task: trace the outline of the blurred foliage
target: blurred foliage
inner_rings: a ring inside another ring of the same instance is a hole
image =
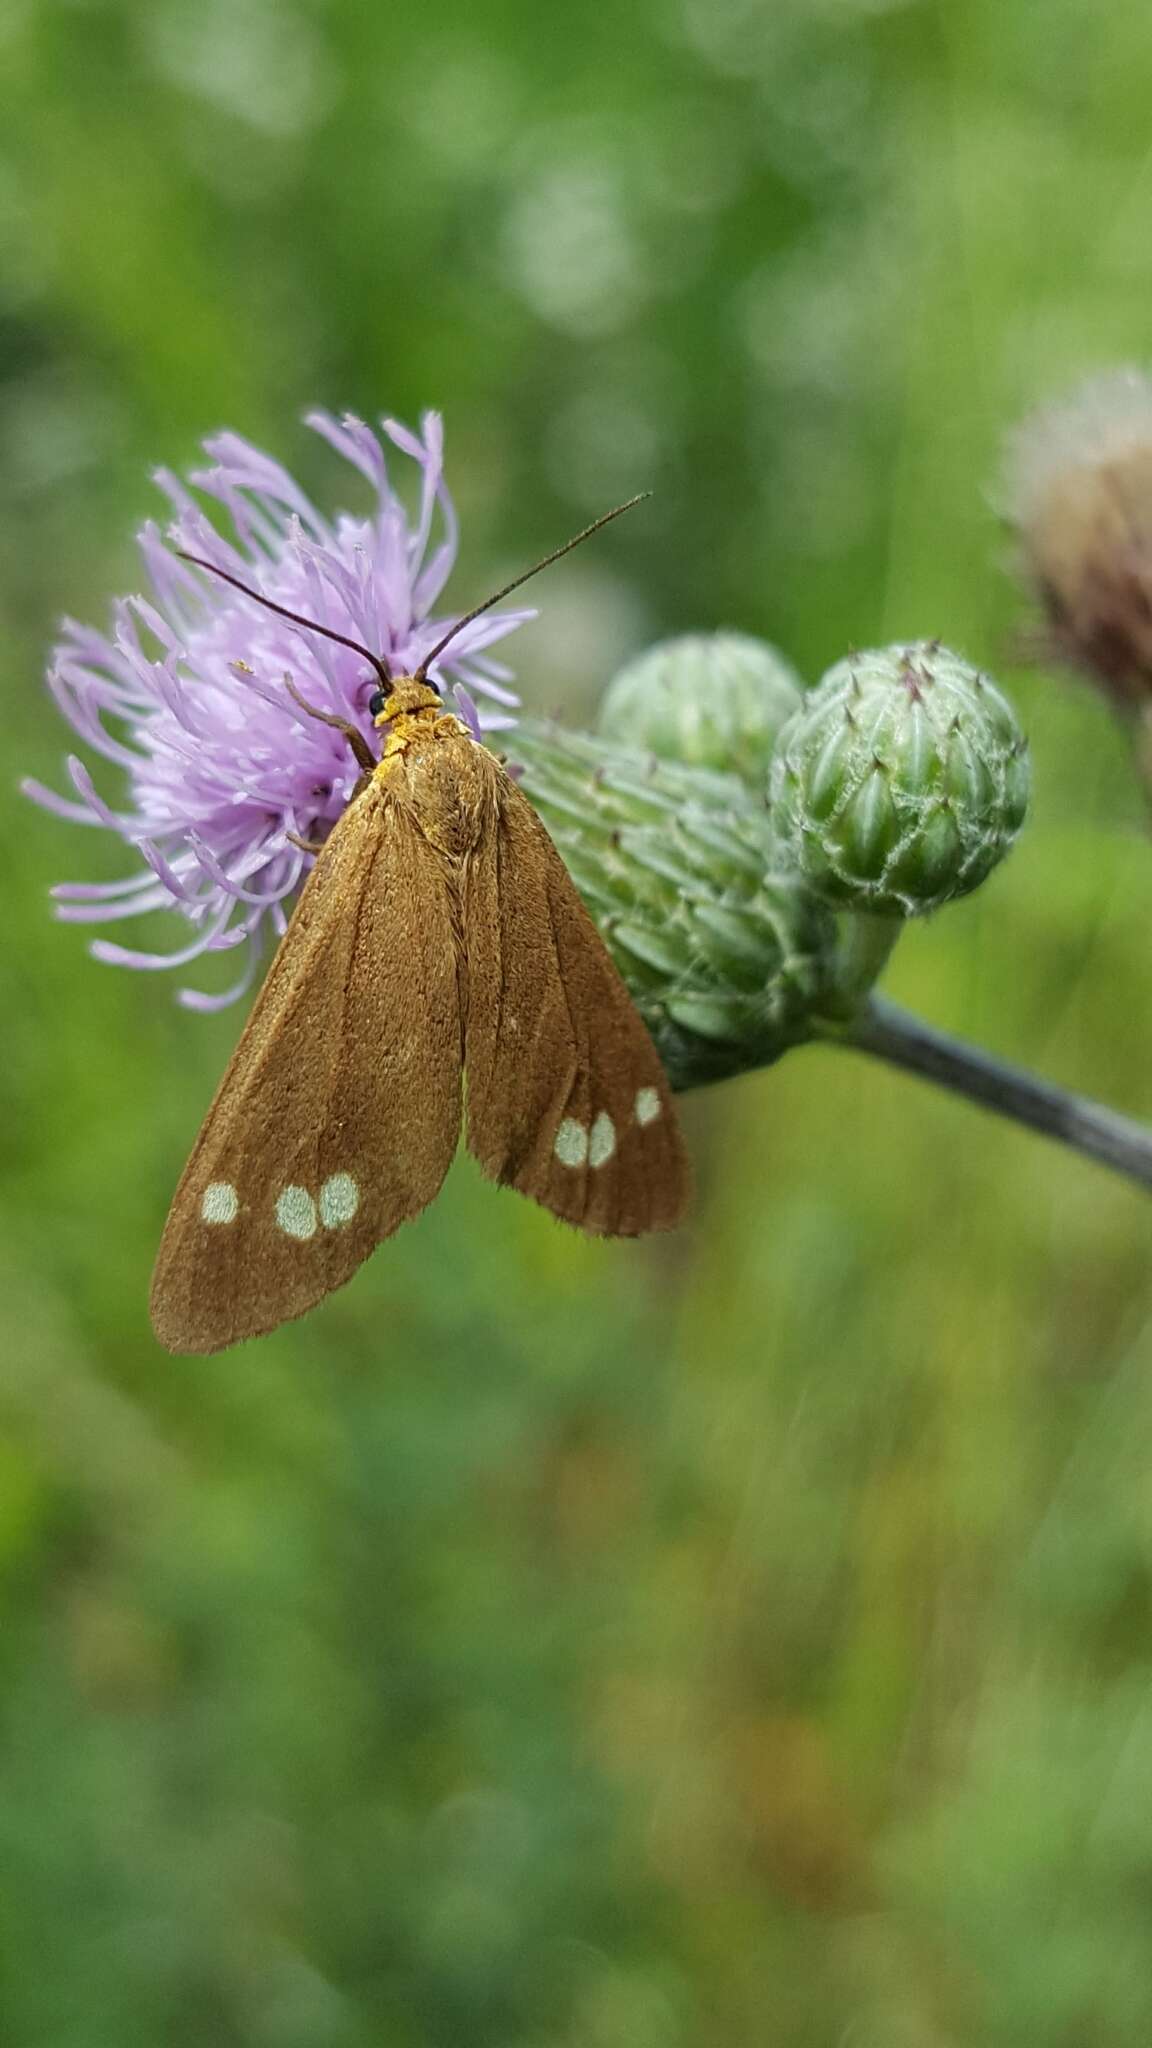
[[[694,1223],[674,1244],[589,1246],[459,1166],[438,1205],[307,1323],[207,1364],[162,1357],[146,1327],[147,1271],[172,1186],[238,1022],[180,1014],[163,979],[97,967],[44,907],[51,879],[116,872],[119,851],[13,801],[6,884],[0,1125],[0,2035],[7,2048],[824,2048],[1129,2048],[1152,2033],[1152,1305],[1145,1201],[1075,1158],[843,1053],[808,1051],[688,1104],[701,1185]],[[444,412],[466,540],[454,594],[464,603],[616,497],[650,483],[653,503],[555,574],[515,652],[529,704],[584,718],[617,662],[658,634],[730,626],[767,635],[812,677],[851,646],[936,634],[1007,678],[1034,742],[1036,816],[1001,876],[906,939],[889,981],[900,1000],[1128,1110],[1149,1111],[1152,862],[1122,742],[1089,692],[1010,668],[1017,614],[986,493],[1002,431],[1023,406],[1101,363],[1147,355],[1152,14],[1126,0],[643,0],[542,9],[526,0],[4,0],[0,8],[0,496],[4,714],[11,768],[53,777],[65,742],[39,681],[56,615],[96,616],[137,574],[130,541],[154,462],[180,466],[220,423],[264,441],[329,497],[337,469],[295,424],[305,405]]]

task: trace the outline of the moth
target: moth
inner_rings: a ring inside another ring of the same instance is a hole
[[[459,620],[411,675],[392,675],[383,658],[201,561],[197,563],[298,624],[357,649],[379,679],[368,704],[381,745],[377,756],[357,726],[311,705],[284,679],[300,708],[343,732],[362,772],[349,803],[316,854],[315,862],[184,1170],[163,1233],[152,1282],[151,1317],[158,1340],[175,1353],[211,1353],[300,1316],[349,1279],[374,1248],[434,1200],[456,1151],[461,1129],[481,1171],[591,1235],[628,1237],[676,1226],[689,1200],[690,1170],[666,1078],[654,1045],[542,822],[503,765],[445,706],[428,672],[458,630],[603,524],[604,518]]]

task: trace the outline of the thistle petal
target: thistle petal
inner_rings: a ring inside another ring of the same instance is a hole
[[[252,941],[246,974],[222,996],[180,991],[183,1006],[210,1011],[243,994],[255,972],[256,942],[266,925],[279,935],[310,858],[286,843],[286,833],[321,838],[347,803],[357,772],[343,737],[298,709],[284,684],[288,676],[307,700],[343,716],[371,737],[369,667],[362,655],[284,617],[181,558],[180,549],[226,571],[268,598],[373,650],[397,673],[411,672],[453,621],[426,617],[455,559],[458,522],[443,476],[443,431],[438,414],[425,414],[418,434],[388,418],[382,436],[358,419],[314,412],[307,422],[370,485],[376,500],[368,515],[325,517],[282,464],[232,431],[220,432],[204,442],[208,463],[184,480],[163,469],[154,474],[174,516],[167,537],[150,521],[138,537],[148,590],[116,604],[110,634],[66,619],[49,674],[49,686],[68,724],[127,779],[125,806],[116,810],[98,793],[83,761],[67,762],[78,801],[28,779],[24,794],[59,817],[115,832],[148,867],[118,884],[62,884],[56,894],[57,915],[71,922],[103,922],[169,904],[195,927],[192,942],[166,956],[95,941],[96,958],[144,970],[162,969]],[[469,624],[436,665],[446,694],[463,685],[459,706],[474,734],[510,726],[517,701],[503,664],[485,661],[482,653],[535,613],[522,609],[487,614]],[[419,472],[418,511],[410,521],[390,479],[385,442]]]

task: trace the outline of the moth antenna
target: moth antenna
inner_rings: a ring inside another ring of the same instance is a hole
[[[231,573],[208,561],[182,549],[175,549],[179,557],[228,583],[264,607],[294,623],[353,650],[370,663],[384,685],[390,688],[393,678],[385,659],[355,640],[304,615],[300,614],[269,598]]]
[[[455,637],[470,623],[530,579],[588,539],[606,525],[651,496],[651,492],[645,490],[599,517],[580,532],[509,582],[458,620],[422,660],[414,680],[425,681],[428,669],[438,658]]]

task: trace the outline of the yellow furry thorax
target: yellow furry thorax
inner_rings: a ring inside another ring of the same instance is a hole
[[[383,730],[386,736],[374,779],[384,783],[413,743],[446,730],[463,731],[460,721],[445,710],[439,693],[419,677],[398,677],[374,722],[375,727]]]
[[[377,728],[394,724],[399,720],[430,711],[439,713],[442,709],[442,701],[437,691],[420,677],[402,676],[394,678],[390,693],[374,722]]]

